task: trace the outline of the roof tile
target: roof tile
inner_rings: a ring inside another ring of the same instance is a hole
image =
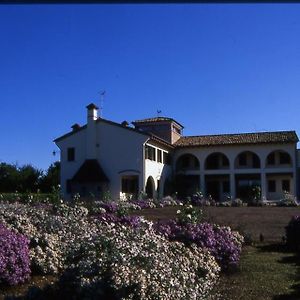
[[[207,146],[228,145],[253,144],[276,143],[295,143],[299,141],[298,137],[295,131],[279,131],[277,132],[266,132],[252,133],[230,134],[213,135],[193,136],[185,136],[180,138],[174,145],[176,148],[179,147]]]

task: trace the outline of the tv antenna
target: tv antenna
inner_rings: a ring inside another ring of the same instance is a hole
[[[99,92],[100,96],[100,117],[104,116],[103,115],[103,109],[104,99],[106,95],[106,91],[104,90]]]

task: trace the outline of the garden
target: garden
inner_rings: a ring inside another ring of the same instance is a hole
[[[300,220],[298,207],[246,207],[235,201],[218,207],[197,195],[183,202],[171,197],[166,197],[158,201],[144,198],[136,201],[100,201],[96,199],[81,199],[78,195],[71,201],[67,203],[60,200],[58,191],[54,190],[52,194],[46,196],[30,194],[26,195],[13,194],[15,196],[0,195],[0,299],[186,299],[299,299],[300,267],[298,256],[300,245]]]

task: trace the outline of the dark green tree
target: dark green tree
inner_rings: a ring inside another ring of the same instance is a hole
[[[19,177],[19,171],[17,165],[14,165],[5,163],[1,163],[0,166],[0,192],[8,193],[13,192],[14,192],[18,189]]]
[[[53,187],[57,187],[60,182],[60,163],[61,162],[57,161],[52,164],[49,167],[46,172],[41,178],[39,187],[42,192],[49,193],[51,192]]]
[[[42,170],[36,168],[29,164],[28,164],[19,168],[18,181],[18,186],[17,190],[22,193],[27,192],[37,192],[41,178],[43,174]]]

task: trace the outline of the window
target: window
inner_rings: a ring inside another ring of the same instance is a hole
[[[155,153],[155,148],[148,145],[146,145],[145,148],[145,158],[147,159],[154,160],[155,162],[156,158]]]
[[[291,163],[289,154],[284,152],[280,152],[279,156],[279,160],[280,164],[289,164]]]
[[[180,135],[181,135],[181,130],[178,128],[174,126],[173,127],[173,131]]]
[[[157,150],[157,161],[161,163],[162,163],[162,151],[158,149]]]
[[[75,159],[75,148],[73,147],[69,148],[67,150],[67,160],[70,161],[74,161]]]
[[[282,180],[282,191],[290,192],[290,181],[288,180]]]
[[[242,166],[246,166],[247,164],[247,157],[246,153],[243,153],[239,155],[239,165]]]
[[[274,180],[268,180],[268,192],[273,193],[271,192],[276,192],[276,181]]]
[[[272,153],[268,155],[267,160],[267,164],[270,165],[274,165],[275,163],[275,153]]]
[[[165,152],[163,152],[163,163],[167,165],[170,165],[171,163],[171,158],[169,153]]]
[[[124,193],[137,194],[138,190],[138,176],[125,176],[123,177],[122,178],[122,192]]]

